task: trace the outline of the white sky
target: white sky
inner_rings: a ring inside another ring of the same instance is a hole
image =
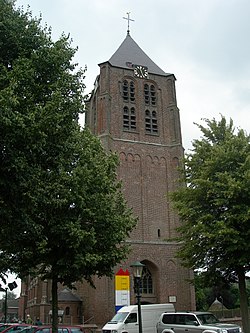
[[[98,64],[108,60],[118,48],[126,36],[127,28],[126,13],[130,11],[130,17],[136,21],[130,23],[130,35],[144,51],[160,68],[166,72],[175,74],[177,80],[176,85],[178,106],[180,110],[183,144],[187,152],[191,147],[191,143],[193,139],[199,138],[200,132],[193,122],[202,123],[201,118],[220,119],[220,114],[233,119],[235,126],[250,132],[250,125],[248,109],[250,105],[250,0],[106,0],[17,0],[17,6],[23,5],[25,10],[29,4],[34,17],[42,14],[43,22],[51,26],[54,40],[58,39],[62,32],[70,33],[74,45],[79,47],[75,59],[81,67],[87,66],[86,81],[86,93],[92,91],[95,78],[99,73]]]
[[[204,124],[201,119],[206,118],[210,119],[214,117],[219,120],[220,114],[233,119],[235,126],[250,132],[250,124],[248,110],[250,103],[250,0],[106,0],[17,0],[17,6],[23,5],[25,10],[29,4],[34,17],[42,14],[43,22],[52,27],[53,39],[58,39],[62,32],[69,33],[73,41],[73,46],[79,46],[75,59],[81,67],[87,66],[86,81],[86,93],[92,91],[95,78],[99,73],[98,63],[106,61],[110,58],[120,45],[126,36],[127,30],[127,21],[122,18],[130,11],[130,18],[135,21],[130,23],[130,35],[144,51],[159,67],[166,72],[175,74],[178,106],[180,110],[183,144],[186,151],[191,148],[191,143],[193,139],[199,138],[200,132],[194,122]]]
[[[18,277],[17,279],[15,274],[9,274],[8,278],[7,279],[7,283],[5,286],[1,280],[1,287],[5,289],[7,287],[8,289],[8,283],[11,283],[15,281],[17,284],[18,285],[17,288],[14,289],[10,292],[12,292],[18,297],[20,296],[21,288],[21,281]],[[5,292],[0,292],[0,299],[4,298],[5,296]],[[10,291],[9,288],[8,291]]]

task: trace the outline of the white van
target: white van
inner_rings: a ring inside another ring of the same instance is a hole
[[[138,305],[132,305],[130,306],[125,306],[120,309],[112,319],[112,320],[105,324],[102,329],[102,333],[139,333],[138,318]],[[156,325],[159,320],[160,316],[163,312],[175,312],[174,304],[169,303],[164,304],[153,304],[141,305],[142,325],[142,329],[143,333],[156,333]]]

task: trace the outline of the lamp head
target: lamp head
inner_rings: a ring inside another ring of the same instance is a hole
[[[133,271],[133,276],[136,278],[141,278],[142,276],[143,267],[145,266],[145,265],[138,261],[135,262],[129,266],[132,267]]]

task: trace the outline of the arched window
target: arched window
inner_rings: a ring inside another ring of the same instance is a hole
[[[158,133],[158,128],[157,119],[157,115],[156,111],[152,111],[152,119],[151,117],[152,121],[152,133]]]
[[[145,129],[146,133],[151,134],[157,134],[158,132],[157,116],[157,112],[155,111],[146,110],[145,113]]]
[[[144,99],[145,105],[149,105],[154,106],[156,105],[156,90],[154,85],[150,85],[150,87],[148,84],[144,84]]]
[[[133,81],[124,80],[122,86],[122,92],[123,100],[126,102],[130,102],[134,103],[135,101],[135,86]]]
[[[156,104],[156,95],[155,86],[153,85],[151,85],[150,88],[151,105],[155,106]]]
[[[134,83],[132,80],[130,83],[130,101],[133,102],[135,101],[135,88]]]
[[[79,307],[77,307],[77,316],[79,317],[81,314],[81,308]]]
[[[128,81],[126,79],[125,81],[124,79],[123,84],[122,90],[123,96],[124,101],[128,101],[129,97]]]
[[[149,96],[149,88],[148,84],[145,84],[144,87],[144,100],[146,105],[149,105],[150,101]]]
[[[136,112],[134,107],[128,108],[130,107],[126,106],[123,109],[123,128],[124,130],[128,130],[135,131],[136,129]]]
[[[149,269],[145,266],[143,269],[141,281],[141,292],[144,294],[153,294],[153,282],[152,275]]]
[[[70,315],[70,307],[66,307],[65,310],[65,315],[68,315],[66,316]]]

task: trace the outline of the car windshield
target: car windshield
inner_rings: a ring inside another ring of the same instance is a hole
[[[209,313],[207,314],[201,314],[197,315],[198,318],[202,325],[203,324],[214,324],[219,322],[219,321],[213,314],[209,314]]]
[[[8,330],[9,333],[11,332],[15,332],[20,331],[26,327],[24,326],[15,325],[15,326],[10,327]]]
[[[123,313],[118,313],[113,317],[109,323],[114,323],[123,322],[127,316],[128,314],[128,312],[121,312]]]

